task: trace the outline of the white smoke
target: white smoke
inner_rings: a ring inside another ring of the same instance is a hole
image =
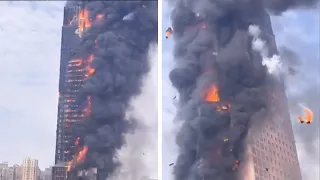
[[[267,67],[268,73],[278,75],[281,70],[281,62],[280,56],[275,54],[271,57],[268,57],[268,48],[265,41],[264,41],[259,37],[261,32],[259,26],[255,25],[250,25],[248,30],[250,35],[253,36],[252,45],[253,50],[260,52],[260,54],[262,57],[262,65],[266,67]]]
[[[151,70],[148,75],[144,78],[141,96],[139,95],[131,100],[131,106],[134,107],[127,112],[127,117],[133,117],[138,120],[139,127],[136,129],[134,133],[126,135],[126,144],[118,152],[117,158],[122,165],[109,180],[147,180],[152,178],[157,179],[158,162],[157,157],[158,157],[157,134],[158,125],[157,116],[157,75],[158,63],[157,54],[158,50],[157,46],[152,45],[149,49],[149,61],[151,65]]]

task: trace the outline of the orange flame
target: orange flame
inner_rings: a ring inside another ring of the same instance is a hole
[[[90,67],[88,71],[88,76],[90,76],[94,74],[95,73],[95,69],[91,67]]]
[[[298,119],[300,123],[304,123],[304,122],[308,124],[310,124],[313,120],[313,112],[311,111],[312,110],[306,107],[303,107],[303,110],[305,115],[304,119],[302,116],[298,116]]]
[[[90,27],[91,27],[91,23],[92,24],[90,19],[89,18],[89,14],[88,10],[84,9],[82,9],[79,11],[78,20],[78,27],[77,32],[80,37],[82,37],[82,35],[84,31],[85,30]]]
[[[67,162],[66,165],[66,170],[69,171],[70,171],[72,167],[76,166],[84,162],[85,159],[88,151],[88,146],[84,146],[76,155],[72,160]],[[80,141],[80,138],[79,139]]]
[[[91,96],[88,96],[87,98],[87,102],[88,102],[87,106],[84,110],[84,116],[86,117],[90,115],[91,113],[92,104],[91,103]]]
[[[208,102],[218,102],[220,101],[219,92],[218,92],[219,90],[217,86],[216,85],[212,85],[208,90],[206,93],[205,101],[206,100]]]
[[[88,28],[91,27],[91,22],[89,18],[89,14],[88,10],[84,9],[83,9],[79,11],[79,15],[78,18],[79,16],[78,28],[84,30],[84,28]]]
[[[88,147],[86,146],[84,146],[80,152],[79,150],[79,153],[77,155],[75,161],[76,159],[76,164],[80,164],[83,163],[84,159],[85,160],[87,152],[88,152]]]
[[[101,21],[103,19],[104,15],[103,14],[99,14],[96,16],[96,20]]]
[[[72,166],[72,161],[68,161],[70,162],[67,162],[66,169],[68,171],[70,171]]]
[[[95,68],[90,67],[90,65],[92,62],[94,58],[94,55],[92,54],[88,57],[87,62],[87,71],[85,75],[85,78],[87,78],[91,76],[95,73]]]

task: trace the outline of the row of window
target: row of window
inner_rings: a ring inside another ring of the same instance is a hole
[[[260,178],[266,178],[269,180],[271,180],[271,178],[276,180],[283,179],[288,180],[292,180],[293,177],[291,173],[290,175],[290,172],[287,172],[283,169],[278,168],[280,167],[275,167],[271,165],[270,166],[266,166],[265,162],[263,166],[260,162],[259,164],[259,159],[254,157],[255,165],[254,164],[255,175],[260,176]],[[287,168],[287,170],[290,170],[288,166],[284,166],[280,168]],[[261,160],[260,161],[261,163]],[[276,178],[278,179],[275,179]]]

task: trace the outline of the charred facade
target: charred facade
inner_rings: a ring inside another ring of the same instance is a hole
[[[141,93],[142,79],[150,70],[148,55],[149,46],[157,41],[157,1],[84,1],[68,1],[65,10],[62,44],[63,55],[61,65],[59,112],[57,139],[57,151],[56,162],[65,162],[69,179],[80,178],[77,174],[94,168],[99,172],[98,180],[104,180],[112,176],[120,165],[116,156],[117,151],[125,144],[124,138],[125,134],[136,129],[136,120],[131,117],[127,117],[126,113],[130,107],[130,100]]]
[[[53,166],[51,170],[52,170],[52,180],[65,180],[67,176],[67,173],[65,165],[56,165],[54,166]]]
[[[75,32],[77,28],[77,24],[76,24],[79,12],[81,9],[81,5],[77,6],[69,7],[64,7],[64,15],[62,31],[61,48],[60,70],[59,83],[58,117],[57,123],[56,140],[55,164],[62,163],[66,163],[71,160],[74,156],[75,152],[75,142],[74,138],[71,133],[71,130],[74,123],[83,120],[84,116],[83,113],[83,109],[77,101],[78,93],[82,86],[85,74],[83,68],[83,62],[79,59],[74,58],[76,54],[78,47],[80,43],[80,38]]]
[[[288,125],[288,109],[283,109],[281,117],[277,112],[280,105],[275,106],[275,102],[271,102],[272,97],[275,92],[284,94],[282,77],[269,72],[269,67],[262,63],[278,54],[268,11],[276,11],[280,9],[271,9],[262,1],[211,1],[203,0],[195,2],[190,0],[176,0],[171,16],[175,42],[174,57],[177,66],[170,72],[169,78],[179,93],[179,108],[176,120],[181,120],[181,126],[176,137],[176,142],[179,148],[179,154],[174,169],[174,180],[201,180],[208,179],[231,180],[243,180],[241,170],[247,159],[248,137],[253,136],[258,136],[259,132],[252,132],[252,128],[256,130],[270,125],[276,119]],[[259,27],[260,38],[267,50],[262,52],[256,49],[254,42],[256,38],[248,32],[253,25]],[[264,179],[281,178],[271,174],[267,176],[259,174],[255,179]],[[295,164],[293,170],[299,172],[299,166]],[[287,136],[292,137],[292,131],[286,131]],[[296,156],[295,147],[294,149],[290,152]],[[300,172],[295,175],[299,179]],[[253,174],[253,178],[244,178],[246,180],[255,178]],[[255,167],[250,167],[253,172]],[[291,7],[290,2],[287,7]],[[289,128],[288,126],[281,131]]]

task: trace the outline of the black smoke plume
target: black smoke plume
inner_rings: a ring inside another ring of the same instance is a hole
[[[149,72],[148,51],[150,44],[157,43],[157,1],[86,1],[68,2],[67,5],[71,6],[75,4],[84,4],[84,8],[89,11],[90,19],[92,23],[91,27],[87,29],[83,35],[78,56],[87,60],[89,56],[93,54],[94,58],[90,66],[95,69],[94,74],[84,81],[84,85],[80,93],[79,99],[82,100],[91,97],[91,113],[83,122],[76,124],[73,130],[74,138],[81,137],[80,146],[87,146],[88,150],[85,160],[82,164],[78,164],[70,171],[76,171],[81,169],[98,168],[99,180],[104,180],[109,177],[119,165],[116,160],[115,154],[125,143],[124,138],[124,134],[134,130],[134,120],[128,119],[125,115],[129,108],[129,102],[131,98],[140,94],[142,81],[143,76]],[[97,20],[98,14],[103,16],[102,20]]]
[[[267,118],[268,112],[275,110],[270,105],[269,95],[274,86],[283,86],[282,82],[269,75],[262,63],[262,57],[252,49],[252,38],[248,33],[249,25],[258,25],[262,30],[261,38],[266,41],[270,57],[274,54],[278,54],[268,12],[279,14],[288,9],[314,5],[316,1],[253,0],[249,1],[241,0],[201,0],[197,1],[187,0],[176,0],[171,16],[175,42],[174,57],[177,65],[170,73],[169,77],[173,85],[179,92],[180,107],[177,119],[181,120],[182,124],[176,138],[176,142],[179,148],[178,156],[174,169],[174,180],[235,180],[239,178],[237,167],[245,158],[245,152],[246,136],[253,123],[260,123]],[[220,102],[207,102],[204,95],[212,85],[219,88]],[[231,107],[221,111],[216,109],[226,104]]]

